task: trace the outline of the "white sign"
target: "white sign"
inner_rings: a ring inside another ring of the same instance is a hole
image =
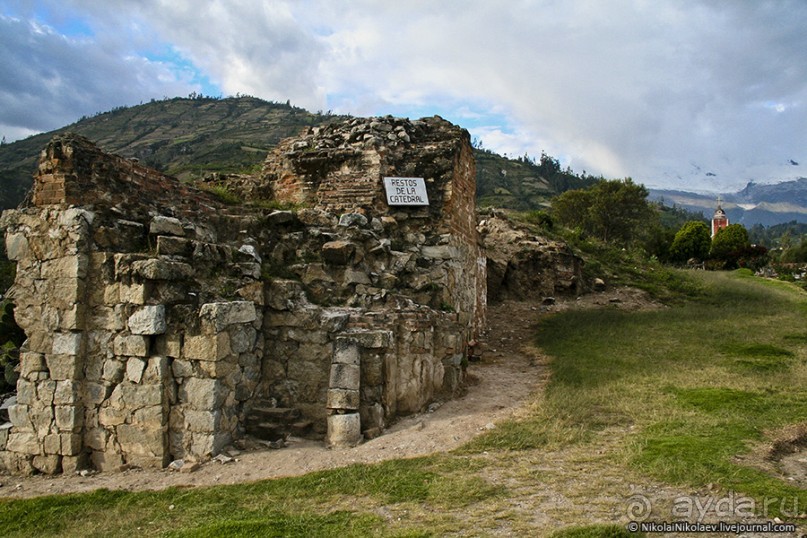
[[[424,178],[384,177],[384,183],[388,205],[393,206],[428,206],[429,204]]]

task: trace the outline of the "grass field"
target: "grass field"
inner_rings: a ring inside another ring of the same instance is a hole
[[[108,536],[112,535],[221,536],[483,536],[487,535],[622,536],[629,485],[641,484],[661,490],[688,492],[708,487],[710,491],[792,499],[807,510],[807,492],[748,463],[742,458],[786,425],[807,422],[807,293],[790,285],[757,279],[742,273],[698,273],[692,275],[701,291],[682,304],[662,310],[628,313],[610,309],[566,312],[543,319],[536,342],[550,358],[551,381],[518,418],[502,424],[457,451],[430,457],[353,466],[291,478],[234,486],[135,493],[102,491],[89,494],[0,502],[0,534],[7,536]]]

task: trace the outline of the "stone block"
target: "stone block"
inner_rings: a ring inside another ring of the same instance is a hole
[[[11,452],[15,452],[32,455],[41,453],[40,445],[36,435],[30,432],[18,432],[9,433],[6,449]]]
[[[125,364],[123,361],[114,359],[108,359],[104,362],[102,376],[101,378],[105,381],[114,383],[118,383],[122,381],[125,373]]]
[[[198,365],[200,370],[207,376],[211,378],[224,378],[228,376],[238,369],[238,365],[236,363],[227,361],[199,361]]]
[[[63,310],[59,324],[59,328],[63,330],[82,330],[85,325],[86,307],[81,304],[76,304],[70,308]]]
[[[41,275],[43,279],[58,278],[65,278],[80,279],[86,277],[89,263],[89,258],[86,256],[69,256],[48,260],[42,263],[41,268]]]
[[[84,391],[83,393],[85,406],[86,405],[94,407],[102,403],[107,397],[107,386],[101,383],[84,381]]]
[[[353,284],[361,284],[369,286],[373,283],[367,273],[364,271],[352,269],[346,269],[344,273],[343,284],[347,286]]]
[[[173,217],[159,215],[155,215],[152,219],[149,226],[149,234],[156,235],[179,236],[183,237],[186,235],[180,220]]]
[[[17,403],[9,406],[7,410],[10,422],[16,428],[30,431],[32,428],[32,424],[30,418],[30,407],[26,404]]]
[[[117,409],[113,407],[102,407],[98,414],[98,421],[101,426],[110,427],[116,426],[124,423],[129,414],[121,409]]]
[[[347,414],[332,414],[327,417],[327,427],[326,444],[333,448],[343,448],[352,447],[358,445],[362,439],[360,415],[357,413],[351,413]]]
[[[20,377],[27,379],[32,374],[36,372],[45,372],[49,369],[45,360],[45,355],[41,353],[24,352],[20,353]]]
[[[149,341],[146,336],[136,335],[119,335],[115,337],[113,347],[115,356],[127,356],[146,357],[149,353]]]
[[[215,453],[216,441],[216,436],[211,433],[193,433],[189,449],[190,454],[199,458],[204,458],[212,455]]]
[[[356,245],[348,241],[340,240],[326,242],[322,247],[322,258],[326,263],[334,265],[347,265],[352,262],[356,251]]]
[[[36,406],[32,406],[29,411],[29,415],[34,429],[36,431],[41,435],[48,432],[53,425],[54,414],[52,406]]]
[[[274,279],[266,285],[264,296],[266,305],[273,309],[282,311],[293,309],[296,305],[306,303],[303,289],[300,283],[292,280]]]
[[[83,414],[80,408],[72,406],[55,406],[55,423],[60,432],[77,432],[81,429],[83,421]]]
[[[237,295],[246,300],[261,306],[265,305],[265,282],[251,282],[236,290]]]
[[[288,338],[296,342],[323,345],[329,342],[329,336],[327,332],[323,330],[305,330],[293,328],[288,330],[287,335]]]
[[[46,280],[48,288],[49,301],[51,305],[60,308],[70,308],[81,300],[84,287],[82,280],[73,278],[51,278]]]
[[[184,428],[193,432],[206,432],[208,433],[218,431],[221,417],[221,411],[217,410],[213,411],[209,410],[197,410],[187,409],[184,414]]]
[[[149,427],[162,426],[166,425],[168,417],[163,406],[161,405],[154,405],[141,408],[135,411],[132,416],[132,423],[135,424],[148,425]]]
[[[367,217],[359,213],[346,213],[339,216],[338,226],[349,227],[366,227],[369,221],[368,221]]]
[[[146,361],[137,358],[131,357],[126,361],[126,375],[129,381],[136,384],[140,383],[146,366]]]
[[[126,424],[116,427],[117,438],[123,452],[130,455],[160,457],[164,454],[166,446],[165,434],[160,427],[154,428]]]
[[[28,256],[29,252],[29,246],[28,241],[24,233],[8,233],[5,238],[7,256],[9,260],[15,261],[19,261]]]
[[[228,357],[231,353],[229,336],[226,332],[222,332],[215,335],[186,336],[183,347],[183,358],[187,359],[205,361],[217,361]]]
[[[62,472],[61,463],[61,456],[55,455],[35,455],[32,461],[33,467],[42,473],[48,475],[52,475],[60,473]]]
[[[81,358],[75,355],[63,355],[51,354],[46,356],[46,361],[51,380],[75,380],[83,376]]]
[[[74,455],[62,455],[62,473],[65,475],[72,475],[82,470],[88,469],[91,466],[89,466],[87,454],[80,450]]]
[[[138,385],[126,383],[120,384],[121,395],[127,409],[131,410],[138,409],[143,407],[161,405],[163,401],[163,394],[161,385]]]
[[[227,396],[228,392],[221,381],[215,379],[187,378],[179,388],[179,399],[181,403],[186,403],[192,408],[198,410],[211,410],[220,408]]]
[[[118,282],[105,285],[103,289],[103,295],[102,300],[104,305],[110,306],[118,304],[121,302],[120,291],[121,286]]]
[[[326,332],[331,333],[342,331],[349,321],[349,314],[343,311],[323,310],[319,320],[319,325],[322,330]]]
[[[149,280],[183,280],[191,277],[194,273],[193,267],[187,263],[172,261],[161,258],[153,258],[149,259],[136,261],[131,265],[134,272],[143,278]]]
[[[48,406],[52,405],[57,385],[57,380],[47,379],[46,380],[42,380],[37,383],[37,401],[42,405]],[[19,391],[18,393],[18,399],[19,397]]]
[[[45,436],[43,442],[43,446],[44,454],[49,455],[53,455],[60,454],[61,448],[61,443],[59,434],[50,434]]]
[[[106,446],[109,434],[107,430],[103,428],[91,428],[93,429],[86,430],[83,437],[85,445],[89,448],[96,450],[104,450]]]
[[[156,339],[155,350],[157,354],[173,358],[177,358],[181,357],[181,350],[182,346],[181,335],[174,333],[161,335]]]
[[[134,335],[154,335],[166,333],[166,314],[164,305],[147,305],[139,307],[128,319],[128,327],[130,332]]]
[[[327,408],[332,409],[357,410],[360,404],[360,394],[358,390],[333,389],[334,388],[328,390],[327,401]]]
[[[161,235],[157,237],[157,255],[179,256],[188,257],[192,255],[194,246],[192,241],[184,238]]]
[[[82,332],[71,332],[69,333],[57,333],[53,335],[53,337],[51,353],[58,355],[81,355]]]
[[[93,451],[90,458],[93,468],[101,472],[119,472],[124,463],[122,455],[109,451]]]
[[[129,285],[120,284],[119,294],[121,302],[142,305],[147,301],[149,295],[148,292],[148,285],[143,283],[136,283]]]
[[[53,403],[56,405],[74,405],[80,401],[79,392],[80,383],[68,380],[56,381],[56,387],[53,398]]]
[[[190,377],[194,375],[193,369],[193,365],[190,361],[178,359],[174,359],[171,366],[173,375],[176,378],[181,378]]]
[[[143,377],[143,383],[163,385],[165,380],[169,379],[169,365],[167,357],[159,356],[154,356],[149,358]]]
[[[356,340],[361,347],[371,349],[376,349],[390,347],[393,341],[393,336],[391,331],[385,331],[366,331],[351,333],[350,337]]]
[[[51,333],[42,331],[44,332],[34,332],[27,337],[26,344],[27,350],[29,351],[41,353],[50,353],[52,350],[53,335]],[[18,316],[17,318],[18,322],[22,323]],[[23,324],[22,325],[27,326],[27,324]],[[16,311],[15,316],[16,318]]]
[[[359,390],[360,386],[360,370],[359,366],[347,364],[335,363],[331,365],[329,384],[329,388],[333,388],[353,390]]]
[[[212,328],[216,332],[220,332],[230,325],[241,323],[251,323],[257,319],[257,315],[254,303],[250,301],[233,301],[227,302],[208,303],[201,306],[200,312],[200,317],[205,325]]]
[[[37,399],[36,383],[23,379],[19,379],[17,382],[17,403],[19,404],[32,405]]]
[[[229,329],[230,339],[230,345],[232,353],[236,354],[240,354],[248,351],[252,351],[254,347],[257,335],[255,329],[247,325],[237,325]]]
[[[337,337],[335,341],[332,362],[335,363],[359,366],[360,364],[360,352],[358,344],[352,337]]]
[[[6,446],[8,438],[12,424],[9,422],[0,424],[0,452],[6,450]]]

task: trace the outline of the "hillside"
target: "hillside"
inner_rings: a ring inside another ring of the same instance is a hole
[[[254,171],[264,159],[268,151],[284,138],[295,135],[304,127],[323,124],[341,117],[316,114],[285,104],[272,103],[251,97],[236,97],[221,99],[200,97],[168,99],[102,113],[56,130],[0,146],[0,209],[16,207],[28,191],[39,153],[54,134],[72,131],[87,137],[108,152],[139,159],[145,164],[183,179],[194,179],[210,172],[239,173]],[[593,178],[582,178],[562,169],[555,159],[545,155],[537,162],[527,158],[509,159],[483,149],[475,149],[479,204],[514,209],[534,209],[547,206],[550,198],[559,192],[592,183]]]
[[[568,170],[562,170],[558,161],[544,153],[539,160],[523,157],[516,159],[509,159],[487,150],[475,149],[477,168],[477,198],[480,206],[496,207],[520,210],[540,209],[549,207],[551,198],[567,190],[591,186],[598,178],[577,175]]]
[[[105,151],[140,160],[145,164],[184,179],[210,172],[240,172],[252,169],[263,161],[267,152],[282,139],[297,134],[304,126],[317,125],[330,120],[333,116],[314,114],[287,104],[273,103],[250,97],[224,99],[202,98],[189,99],[179,98],[152,102],[137,106],[112,110],[47,133],[38,135],[0,147],[0,208],[16,207],[28,190],[39,153],[54,134],[72,131],[91,139]]]

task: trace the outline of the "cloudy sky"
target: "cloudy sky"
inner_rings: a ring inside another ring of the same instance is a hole
[[[488,148],[511,156],[551,154],[576,171],[615,177],[629,176],[647,185],[711,191],[736,190],[750,180],[769,182],[807,176],[807,0],[745,0],[405,0],[51,0],[0,0],[0,132],[8,141],[60,127],[86,115],[167,96],[246,94],[316,110],[365,115],[424,116],[438,114],[465,127]]]

